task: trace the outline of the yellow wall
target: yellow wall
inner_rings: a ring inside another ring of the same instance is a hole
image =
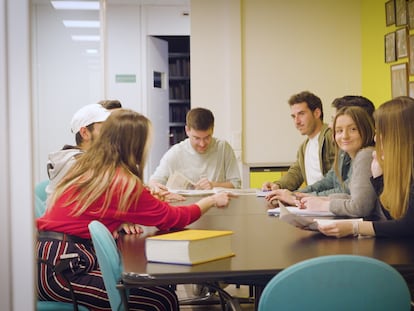
[[[390,66],[397,63],[409,62],[407,58],[400,59],[393,63],[385,63],[384,58],[384,36],[385,34],[396,30],[395,24],[387,27],[385,21],[385,4],[386,0],[361,0],[361,13],[362,51],[362,94],[372,100],[377,107],[384,102],[391,99],[391,89]]]

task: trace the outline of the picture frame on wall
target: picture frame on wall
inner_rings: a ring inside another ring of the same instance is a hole
[[[407,24],[407,7],[406,0],[395,0],[395,25],[398,26],[402,26]]]
[[[407,4],[408,23],[409,29],[414,29],[414,0],[409,0]]]
[[[391,70],[391,92],[392,98],[394,98],[400,96],[408,96],[408,80],[407,67],[407,63],[403,63],[399,64],[393,65],[390,66]]]
[[[386,21],[386,26],[390,26],[394,24],[395,24],[395,2],[394,0],[390,0],[385,3]]]
[[[409,36],[408,44],[409,46],[409,75],[414,75],[414,34],[410,35]]]
[[[384,36],[385,57],[385,62],[388,63],[393,62],[397,60],[396,51],[396,36],[395,32],[390,32]]]
[[[398,59],[403,58],[408,56],[408,47],[407,43],[408,31],[406,27],[396,30],[396,51],[397,57]]]

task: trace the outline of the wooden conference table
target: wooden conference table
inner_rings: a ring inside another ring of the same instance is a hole
[[[265,200],[254,195],[242,195],[237,198],[233,199],[228,207],[223,209],[213,208],[188,228],[227,230],[233,230],[232,246],[236,256],[193,266],[152,263],[146,262],[145,251],[145,236],[124,235],[118,242],[123,260],[124,270],[122,276],[123,280],[126,284],[147,285],[172,284],[188,284],[204,282],[222,281],[232,284],[254,285],[255,290],[256,306],[262,290],[269,280],[282,270],[298,262],[314,257],[337,254],[351,254],[372,257],[388,263],[401,272],[414,268],[414,241],[410,239],[359,238],[346,238],[338,239],[325,236],[317,232],[301,230],[281,221],[276,216],[268,216]],[[186,203],[195,201],[200,198],[189,197]]]

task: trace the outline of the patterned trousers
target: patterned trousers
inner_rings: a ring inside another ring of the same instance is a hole
[[[38,263],[38,277],[37,288],[39,300],[46,300],[72,302],[71,294],[68,286],[66,280],[70,282],[74,291],[78,304],[83,305],[92,310],[111,310],[109,300],[105,288],[101,272],[99,268],[95,252],[92,245],[49,239],[39,238],[36,245],[37,257],[43,261]],[[156,311],[170,311],[179,310],[178,300],[174,290],[167,286],[156,286],[152,287],[144,287],[128,289],[129,295],[128,301],[130,310]],[[74,253],[80,255],[70,260],[69,265],[60,273],[55,273],[54,268],[59,262],[61,254],[71,254]]]

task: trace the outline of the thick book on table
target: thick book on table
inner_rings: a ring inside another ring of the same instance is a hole
[[[208,230],[186,229],[186,230],[153,236],[146,239],[146,252],[147,260],[151,262],[169,263],[174,264],[192,265],[234,256],[232,249],[231,240],[232,231],[216,230]]]

